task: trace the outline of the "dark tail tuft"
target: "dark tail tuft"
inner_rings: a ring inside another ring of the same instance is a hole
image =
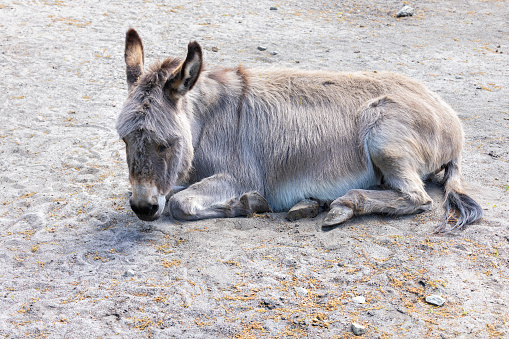
[[[462,185],[460,163],[460,158],[458,157],[445,165],[444,181],[445,201],[445,213],[443,222],[435,228],[434,233],[447,233],[457,229],[459,229],[480,219],[483,215],[483,210],[472,198],[465,194]],[[447,226],[450,222],[453,223],[456,219],[456,222],[452,228],[447,231]]]
[[[483,211],[479,204],[470,197],[468,195],[454,191],[450,191],[447,195],[445,205],[445,209],[446,209],[443,222],[435,229],[434,233],[447,233],[456,229],[460,229],[464,226],[475,222],[483,217]],[[452,211],[458,211],[457,221],[451,229],[446,230],[448,222],[452,219],[450,213]]]

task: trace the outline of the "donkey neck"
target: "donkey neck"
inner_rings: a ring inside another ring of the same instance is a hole
[[[186,99],[186,111],[191,122],[192,133],[193,137],[193,145],[195,148],[199,146],[204,131],[209,127],[220,123],[223,128],[228,131],[234,131],[238,123],[241,110],[241,104],[245,95],[246,85],[246,80],[242,68],[218,68],[216,69],[203,71],[195,86]]]

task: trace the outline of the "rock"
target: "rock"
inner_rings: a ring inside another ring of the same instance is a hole
[[[425,298],[425,301],[430,304],[437,306],[442,306],[445,302],[446,300],[440,296],[436,295],[430,295]]]
[[[304,317],[294,316],[292,320],[292,321],[296,326],[303,327],[307,326],[310,324],[310,320]]]
[[[276,7],[270,7],[270,10],[273,11],[278,10],[278,8]]]
[[[403,7],[397,12],[396,17],[404,17],[413,16],[415,9],[407,5],[406,5]]]
[[[364,304],[366,302],[365,297],[361,296],[356,296],[358,297],[355,297],[351,300],[353,301],[360,304]]]
[[[281,305],[277,302],[278,301],[269,298],[265,298],[260,300],[260,306],[265,308],[269,310],[272,310],[276,308]]]
[[[286,220],[293,221],[304,218],[312,218],[318,216],[319,203],[316,201],[307,199],[299,202],[290,209],[286,216]]]
[[[131,269],[126,270],[123,274],[123,277],[130,278],[128,277],[133,277],[135,276],[135,272]]]
[[[300,287],[294,287],[294,289],[296,293],[297,294],[303,296],[307,295],[308,293],[307,289]]]
[[[351,325],[351,329],[354,334],[354,335],[359,336],[364,334],[367,332],[367,328],[364,326],[360,324],[356,323],[352,323]]]
[[[218,47],[214,47],[216,46],[212,47],[211,51],[212,50],[214,52],[218,52],[219,48],[218,50]]]
[[[260,51],[265,51],[267,48],[263,46],[259,46],[256,48]]]
[[[275,56],[275,55],[279,54],[275,51],[271,52],[270,54]]]

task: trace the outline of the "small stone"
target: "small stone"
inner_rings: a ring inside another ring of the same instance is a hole
[[[270,54],[274,56],[278,54],[276,51],[271,52]]]
[[[442,306],[445,302],[446,300],[440,296],[436,295],[430,295],[425,298],[425,301],[430,304],[437,306]]]
[[[359,336],[364,334],[367,332],[367,328],[364,326],[360,324],[356,323],[352,323],[351,325],[351,329],[354,334],[354,335]]]
[[[308,293],[307,289],[300,287],[294,287],[295,292],[299,295],[304,296],[308,294]]]
[[[278,10],[278,8],[276,7],[270,7],[270,10],[273,11]]]
[[[396,17],[404,17],[413,16],[415,9],[407,5],[406,5],[403,7],[397,12]]]
[[[256,48],[260,51],[265,51],[267,48],[263,46],[259,46]]]
[[[129,278],[127,277],[133,277],[135,276],[135,272],[133,270],[129,269],[127,270],[123,273],[123,277]]]
[[[276,301],[272,299],[267,298],[263,298],[265,299],[260,300],[260,306],[270,310],[272,310],[278,307],[280,304]]]
[[[319,204],[317,201],[306,199],[299,202],[290,209],[286,216],[286,220],[293,221],[304,218],[312,218],[318,215]]]
[[[214,52],[218,52],[219,48],[218,50],[218,47],[214,47],[216,46],[212,47],[211,51],[212,50]]]
[[[351,300],[353,301],[360,304],[364,304],[366,302],[365,297],[361,296],[356,296],[358,297],[355,297]]]

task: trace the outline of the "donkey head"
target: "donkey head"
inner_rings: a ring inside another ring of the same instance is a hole
[[[185,180],[191,168],[193,153],[190,119],[187,110],[188,104],[186,95],[196,83],[202,68],[202,50],[197,42],[189,42],[186,60],[168,59],[155,65],[144,71],[144,55],[142,42],[135,29],[129,29],[126,35],[125,53],[126,71],[128,87],[128,97],[117,120],[117,132],[126,144],[127,163],[129,170],[129,179],[132,186],[131,208],[140,219],[150,221],[159,218],[165,207],[166,197],[177,182]]]

